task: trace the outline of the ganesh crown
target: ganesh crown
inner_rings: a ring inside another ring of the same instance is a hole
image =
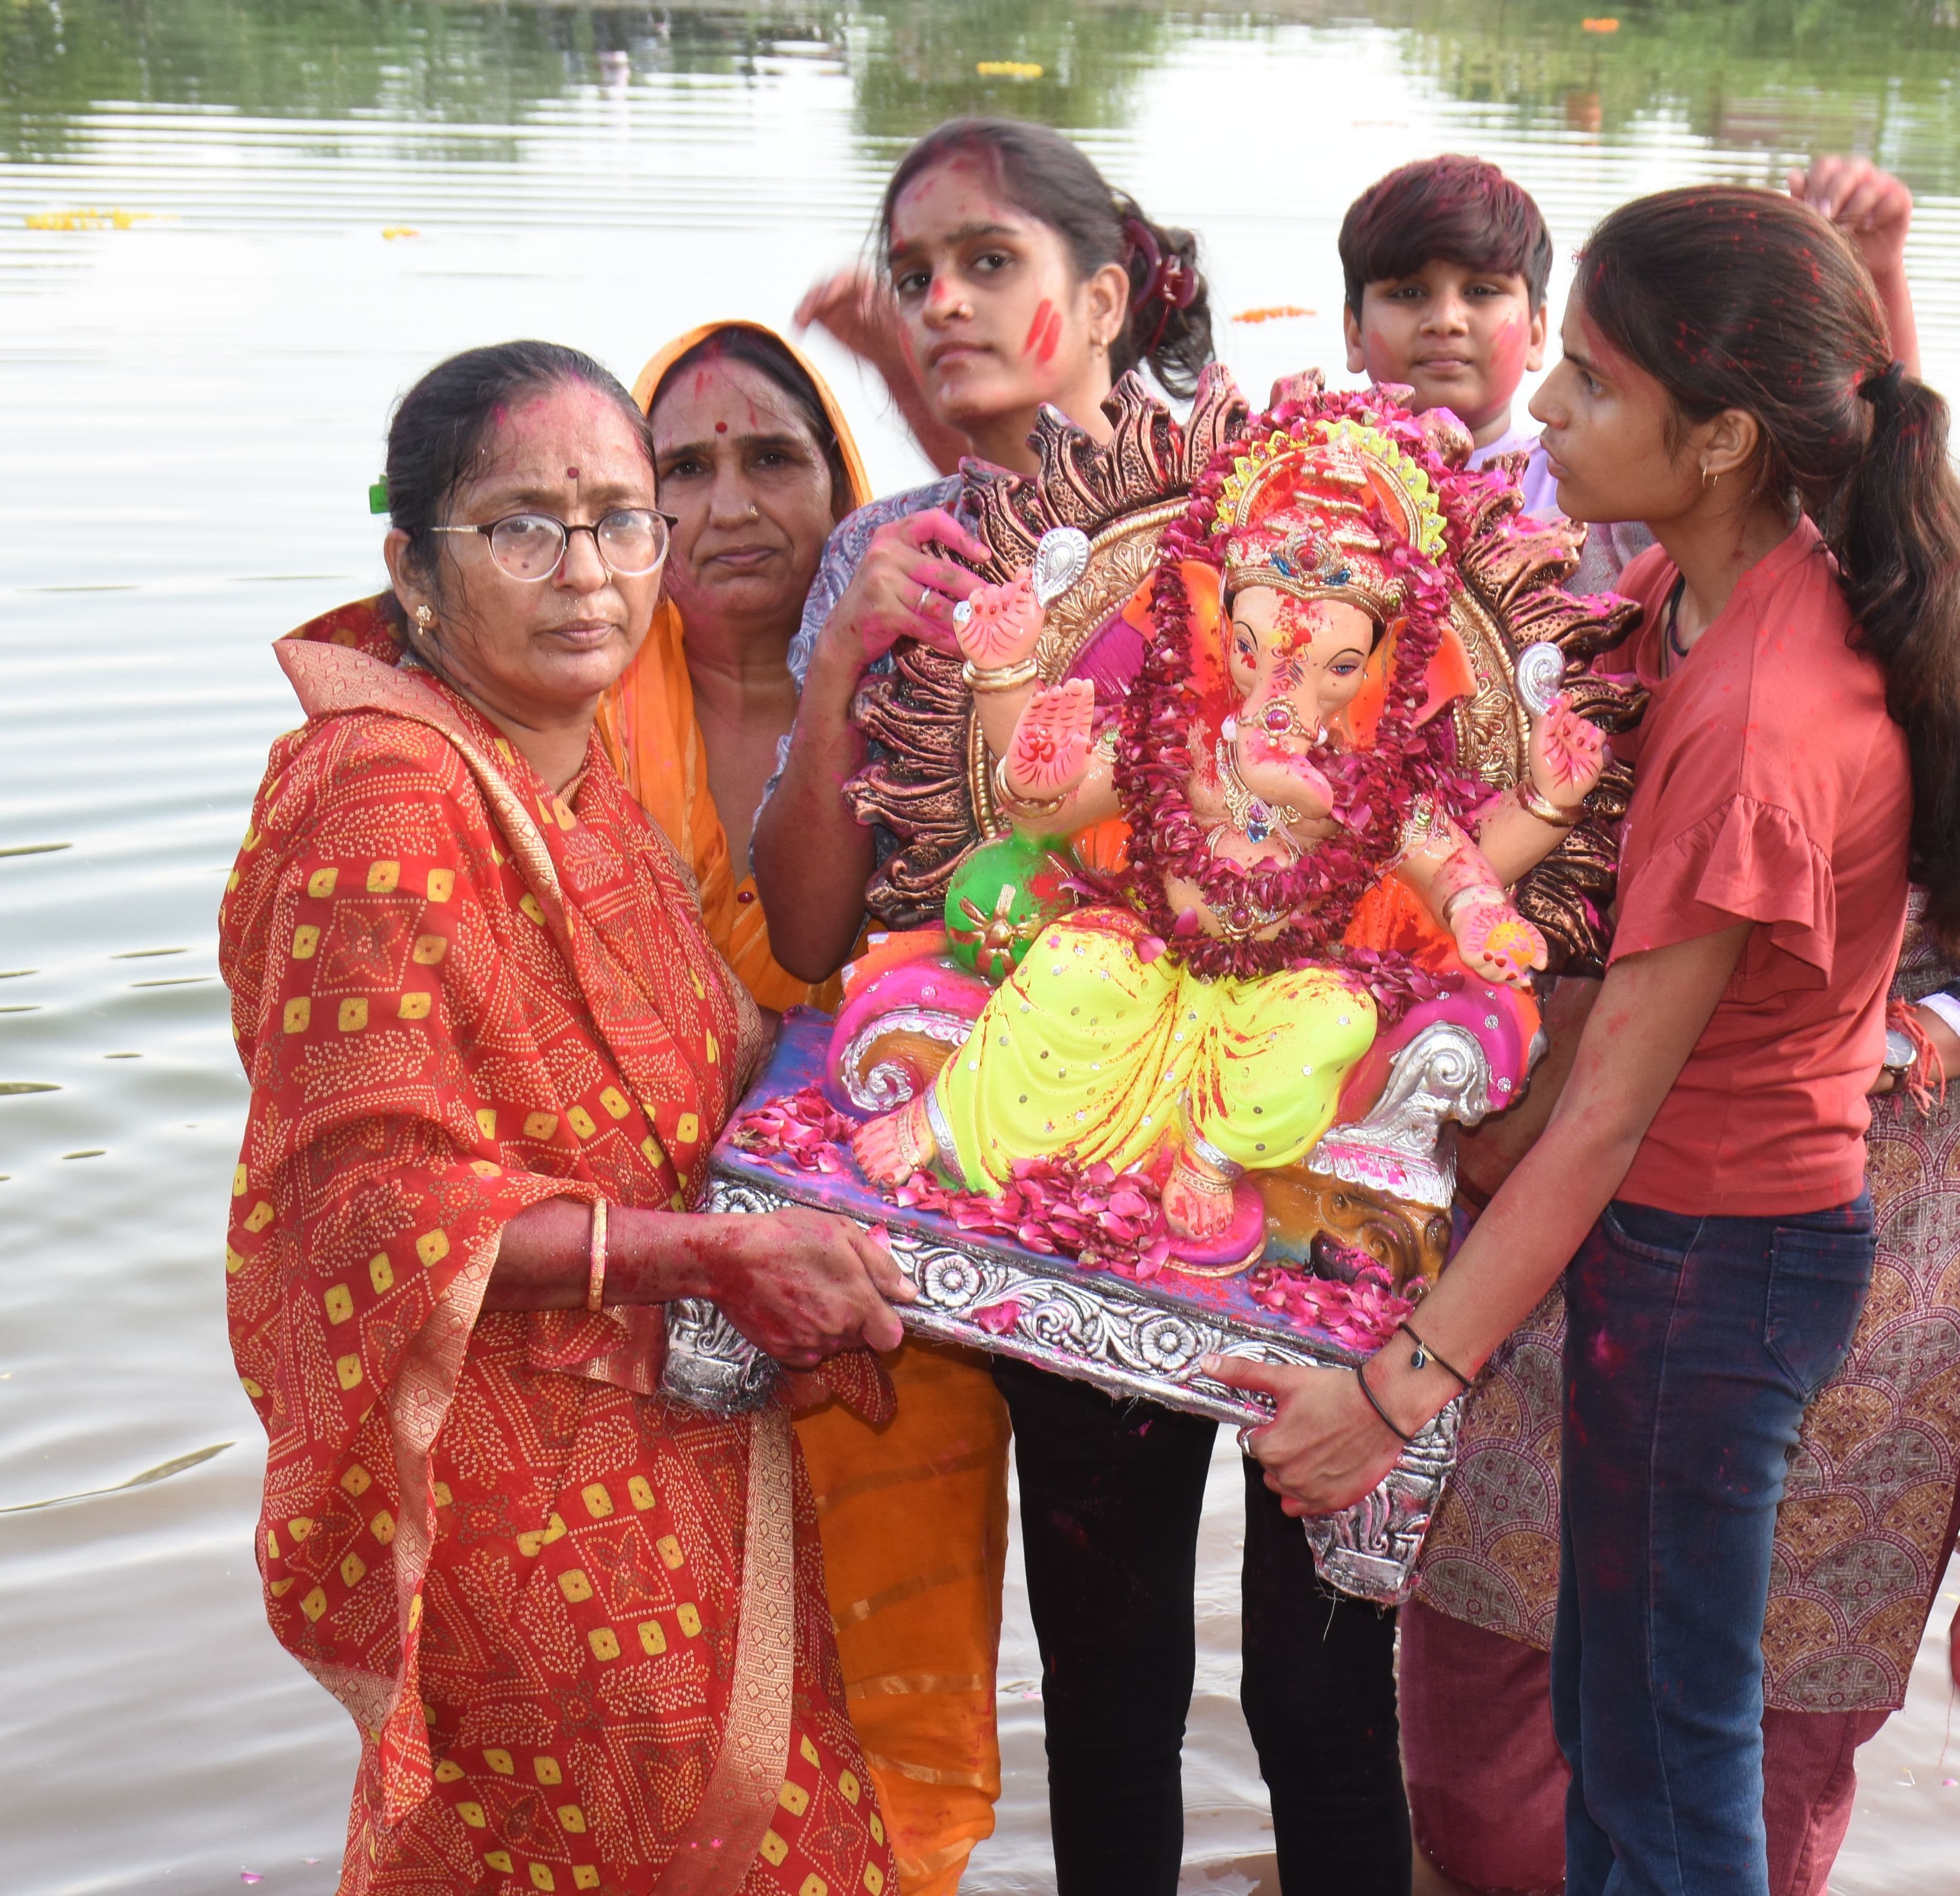
[[[1231,472],[1221,485],[1210,533],[1214,544],[1220,540],[1227,595],[1264,585],[1299,598],[1345,600],[1385,625],[1404,609],[1408,588],[1402,570],[1409,552],[1430,560],[1445,550],[1445,528],[1437,491],[1421,463],[1389,434],[1351,416],[1312,421],[1299,434],[1278,431],[1237,447]]]

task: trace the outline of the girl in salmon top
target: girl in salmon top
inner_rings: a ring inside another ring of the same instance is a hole
[[[1564,358],[1535,400],[1564,512],[1577,520],[1645,521],[1659,542],[1620,582],[1647,609],[1628,661],[1653,692],[1636,749],[1636,791],[1623,834],[1617,932],[1606,980],[1548,1130],[1493,1201],[1406,1337],[1359,1372],[1367,1383],[1233,1363],[1229,1377],[1281,1398],[1280,1416],[1250,1443],[1293,1511],[1318,1513],[1351,1503],[1386,1472],[1400,1444],[1460,1389],[1564,1269],[1568,1306],[1561,1589],[1552,1663],[1555,1724],[1573,1775],[1567,1810],[1569,1891],[1764,1895],[1761,1647],[1775,1516],[1804,1406],[1842,1360],[1860,1312],[1873,1256],[1862,1148],[1911,876],[1928,889],[1928,924],[1949,942],[1960,932],[1960,490],[1946,458],[1946,406],[1897,364],[1870,279],[1844,239],[1812,210],[1766,192],[1694,188],[1636,201],[1609,216],[1583,253],[1564,327]]]

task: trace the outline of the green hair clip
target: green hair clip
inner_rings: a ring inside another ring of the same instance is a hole
[[[384,475],[369,486],[368,495],[371,514],[377,515],[389,513],[390,504],[387,479]]]

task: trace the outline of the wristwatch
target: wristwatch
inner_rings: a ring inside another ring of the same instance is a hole
[[[1898,1029],[1888,1029],[1885,1034],[1882,1070],[1901,1078],[1916,1064],[1919,1052],[1911,1036]]]

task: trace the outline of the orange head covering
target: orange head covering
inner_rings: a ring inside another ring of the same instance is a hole
[[[598,726],[609,754],[630,791],[694,869],[708,932],[759,1004],[778,1010],[803,1002],[832,1004],[828,990],[813,989],[781,968],[770,953],[766,925],[747,866],[733,864],[724,828],[708,788],[706,761],[684,654],[684,628],[678,607],[663,596],[639,654],[601,705]],[[853,509],[872,498],[868,477],[841,407],[821,375],[801,352],[763,325],[740,320],[703,324],[670,341],[642,369],[634,386],[635,398],[649,414],[668,370],[698,344],[730,329],[749,329],[780,343],[808,374],[838,443]]]

